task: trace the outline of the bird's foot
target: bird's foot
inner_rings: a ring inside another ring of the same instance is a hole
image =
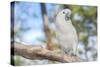
[[[76,53],[71,53],[71,56],[77,56]]]

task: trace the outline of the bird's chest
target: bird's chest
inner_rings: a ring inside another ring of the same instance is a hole
[[[75,39],[75,37],[77,37],[75,28],[74,27],[71,22],[72,21],[67,21],[67,22],[63,20],[62,23],[59,19],[59,22],[57,19],[56,23],[57,21],[56,25],[57,29],[57,36],[61,39],[67,39],[65,40],[69,39],[67,40]]]
[[[65,35],[69,36],[69,37],[74,35],[76,32],[74,27],[70,24],[63,23],[63,24],[60,23],[56,25],[57,27],[57,31],[59,35]]]

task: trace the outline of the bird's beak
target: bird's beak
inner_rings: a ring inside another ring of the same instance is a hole
[[[70,15],[66,14],[65,16],[65,20],[68,21],[70,19]]]

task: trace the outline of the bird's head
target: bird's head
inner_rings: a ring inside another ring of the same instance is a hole
[[[57,17],[59,17],[61,19],[65,19],[67,22],[70,18],[71,14],[71,10],[69,9],[63,9],[65,10],[60,10],[62,11],[58,12]]]

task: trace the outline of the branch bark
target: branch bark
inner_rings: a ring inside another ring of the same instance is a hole
[[[40,47],[42,46],[37,46],[25,45],[19,44],[15,44],[13,45],[12,43],[11,48],[12,49],[14,49],[14,53],[17,55],[21,56],[25,58],[33,60],[37,59],[42,60],[42,59],[46,59],[54,61],[62,62],[63,63],[68,62],[66,63],[71,62],[79,62],[83,61],[83,60],[79,58],[80,57],[66,55],[62,54],[58,54],[53,51],[51,51],[45,48]]]

